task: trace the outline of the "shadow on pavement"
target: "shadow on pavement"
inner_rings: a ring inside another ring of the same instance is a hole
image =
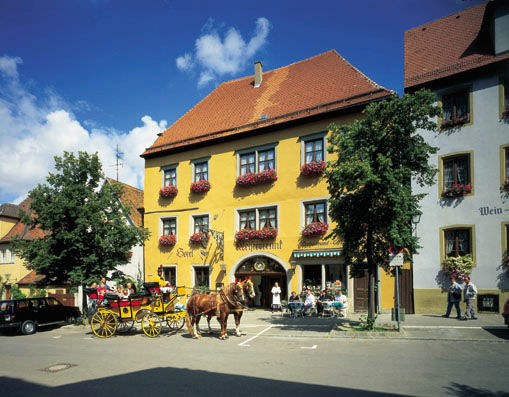
[[[492,392],[492,391],[485,389],[471,387],[467,385],[464,385],[456,383],[451,383],[451,386],[445,387],[447,394],[459,396],[470,396],[493,397],[505,397],[509,396],[509,393],[501,391]]]
[[[498,328],[486,327],[482,327],[483,329],[484,330],[497,337],[501,339],[508,340],[509,340],[509,328]]]
[[[37,384],[9,377],[0,377],[3,395],[10,396],[61,396],[78,395],[109,396],[154,396],[158,395],[185,396],[195,395],[220,396],[230,395],[239,396],[275,396],[280,397],[286,395],[310,397],[314,395],[325,396],[352,395],[373,397],[378,396],[391,396],[395,394],[339,387],[326,386],[253,377],[171,367],[157,368],[120,375],[85,381],[54,387]],[[79,371],[79,367],[67,369],[66,372]],[[59,374],[55,376],[60,379],[63,374]]]

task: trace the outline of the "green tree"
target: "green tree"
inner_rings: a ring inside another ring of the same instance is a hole
[[[344,126],[331,125],[328,152],[337,154],[337,160],[331,161],[325,174],[330,194],[330,216],[337,224],[330,235],[343,241],[343,251],[346,263],[352,264],[353,275],[359,277],[367,271],[369,280],[368,323],[374,324],[375,314],[375,287],[378,265],[387,269],[389,263],[388,252],[390,244],[405,249],[407,258],[419,248],[417,238],[413,236],[411,220],[414,215],[420,214],[419,201],[425,196],[412,194],[411,187],[412,178],[421,186],[433,184],[437,169],[428,163],[429,154],[436,153],[438,149],[427,144],[422,136],[417,133],[417,129],[435,131],[437,126],[433,119],[441,113],[434,94],[427,90],[421,90],[412,95],[406,94],[401,98],[395,94],[391,99],[369,104],[363,112],[366,118]]]
[[[79,152],[77,156],[65,151],[63,157],[55,156],[55,173],[49,173],[45,184],[41,184],[29,192],[30,210],[22,215],[22,223],[33,229],[37,226],[45,232],[44,237],[30,241],[17,239],[14,244],[15,253],[26,261],[28,268],[44,276],[46,284],[61,284],[65,282],[77,285],[98,280],[110,271],[115,271],[116,267],[129,261],[129,253],[133,246],[142,243],[149,236],[146,230],[126,224],[126,218],[129,214],[129,210],[119,199],[121,192],[121,185],[103,183],[102,167],[97,154]]]

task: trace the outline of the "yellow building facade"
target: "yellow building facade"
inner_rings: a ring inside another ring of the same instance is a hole
[[[292,291],[299,292],[307,284],[323,287],[340,281],[353,306],[355,286],[341,254],[341,243],[327,238],[327,234],[307,237],[302,233],[307,224],[316,222],[328,225],[328,231],[335,227],[328,214],[328,193],[326,180],[320,175],[306,176],[301,173],[301,167],[313,161],[332,160],[326,149],[329,124],[333,122],[339,125],[348,124],[360,117],[364,105],[375,98],[365,97],[356,106],[315,113],[315,117],[302,117],[289,123],[275,122],[267,128],[266,124],[245,127],[241,120],[235,121],[239,127],[220,140],[208,138],[208,134],[185,137],[178,130],[192,131],[193,118],[204,118],[198,114],[204,107],[211,111],[215,105],[220,113],[222,97],[236,95],[243,96],[243,88],[227,87],[225,93],[221,86],[171,127],[141,156],[145,158],[144,225],[152,234],[145,244],[145,277],[147,281],[157,280],[159,268],[170,283],[191,288],[202,286],[213,290],[238,278],[251,277],[257,290],[254,305],[264,307],[270,306],[270,291],[276,281],[280,284],[284,300]],[[294,64],[263,75],[263,82],[274,101],[283,84],[279,81],[281,74],[292,75]],[[276,174],[278,179],[250,186],[239,186],[237,179],[249,172],[259,173],[268,169]],[[242,230],[261,230],[271,226],[277,230],[276,238],[265,240],[255,239],[239,242],[235,234]],[[210,190],[202,193],[191,192],[191,185],[202,178],[210,183]],[[211,239],[201,243],[191,242],[191,236],[201,230],[207,231]],[[160,189],[174,185],[179,192],[171,197],[160,197]],[[174,234],[176,241],[174,245],[164,245],[159,241],[162,235]],[[263,103],[264,91],[252,91],[256,104]],[[334,64],[337,59],[337,52],[321,54],[311,60],[325,56]],[[277,109],[264,107],[257,112],[263,114],[277,113]],[[391,279],[383,279],[389,291],[394,289]],[[392,307],[394,303],[384,304],[386,299],[381,301],[381,308]],[[387,96],[390,91],[379,91],[379,98]],[[314,65],[302,65],[307,73]],[[243,79],[232,82],[240,85]]]

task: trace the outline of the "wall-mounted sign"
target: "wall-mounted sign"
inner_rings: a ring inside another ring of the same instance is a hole
[[[260,250],[278,250],[282,249],[282,240],[277,241],[279,242],[267,242],[261,243],[249,242],[238,245],[236,247],[237,250],[247,251]]]
[[[266,268],[266,266],[265,262],[261,260],[257,260],[254,264],[254,268],[256,271],[263,272]]]

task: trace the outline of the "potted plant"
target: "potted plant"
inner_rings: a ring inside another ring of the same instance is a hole
[[[328,224],[327,224],[320,222],[313,222],[307,225],[306,225],[302,231],[302,235],[306,237],[320,236],[324,234],[328,231]]]
[[[159,192],[159,196],[162,198],[169,198],[174,197],[177,195],[178,191],[177,187],[173,185],[171,185],[160,189]]]
[[[206,180],[201,180],[191,184],[191,188],[190,188],[193,193],[199,194],[204,193],[209,191],[211,187],[210,182]]]
[[[445,274],[449,277],[453,277],[461,282],[467,274],[468,276],[472,271],[472,269],[475,264],[471,255],[463,255],[465,256],[451,257],[447,257],[443,265],[443,269]]]
[[[452,184],[451,186],[445,189],[442,195],[447,198],[465,196],[466,194],[470,193],[472,189],[472,185],[470,184]]]
[[[324,171],[326,167],[326,162],[324,161],[313,161],[303,165],[301,168],[301,175],[310,177],[314,177],[322,174]]]
[[[501,190],[507,192],[509,192],[509,178],[506,178],[502,186],[501,185]]]
[[[247,187],[256,185],[260,184],[269,183],[277,180],[277,174],[275,170],[271,169],[269,170],[265,170],[261,172],[257,173],[247,173],[236,178],[236,185],[240,187]]]
[[[466,123],[469,121],[469,112],[465,115],[460,117],[452,117],[448,119],[443,120],[441,124],[441,128],[447,128],[452,127]]]
[[[190,240],[190,242],[196,244],[200,244],[208,241],[210,237],[208,233],[200,232],[198,232],[191,235]]]
[[[159,244],[162,246],[172,247],[173,246],[176,244],[176,236],[172,234],[168,234],[166,235],[162,235],[159,239]]]
[[[258,239],[259,240],[269,240],[274,239],[277,235],[277,229],[272,227],[266,227],[261,230],[255,230],[247,228],[239,231],[235,234],[235,239],[237,243],[247,242],[246,241]]]

